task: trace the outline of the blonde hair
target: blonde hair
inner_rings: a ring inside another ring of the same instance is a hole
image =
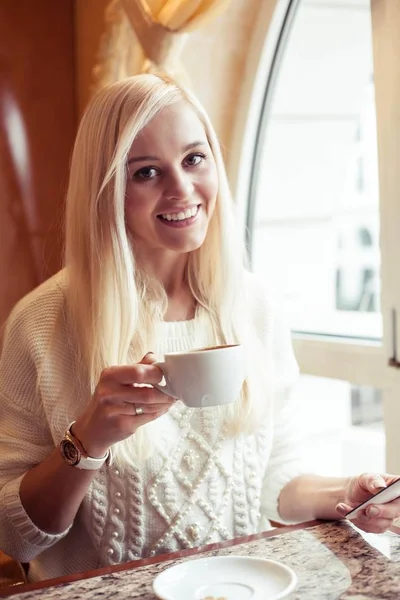
[[[161,286],[149,281],[138,267],[126,227],[124,213],[127,157],[135,137],[164,107],[183,100],[191,106],[203,124],[216,164],[219,182],[216,206],[205,240],[201,247],[189,254],[186,275],[192,293],[198,304],[206,310],[213,326],[216,343],[243,343],[251,355],[249,362],[250,370],[258,362],[253,358],[262,352],[246,297],[246,275],[241,237],[236,232],[233,207],[222,156],[216,134],[204,110],[190,92],[169,79],[144,73],[107,86],[92,99],[81,121],[73,152],[67,198],[66,227],[67,311],[86,381],[81,384],[93,392],[102,371],[106,366],[127,364],[141,359],[153,346],[155,323],[162,320],[166,305],[166,296]],[[243,387],[241,400],[228,410],[226,416],[232,435],[244,431],[254,431],[260,418],[261,401],[256,401],[254,390],[261,389],[262,369],[254,367]],[[145,427],[141,427],[132,439],[117,445],[117,453],[125,459],[133,447],[145,447]]]

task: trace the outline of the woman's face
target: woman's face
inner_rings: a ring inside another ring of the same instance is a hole
[[[126,190],[126,221],[137,250],[144,250],[147,256],[153,252],[168,251],[180,254],[195,250],[203,243],[215,206],[218,186],[216,165],[202,124],[194,111],[183,100],[165,108],[144,128],[133,143],[128,156],[128,174]]]

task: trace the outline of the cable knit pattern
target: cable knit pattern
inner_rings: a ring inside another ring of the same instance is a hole
[[[108,479],[108,490],[98,489],[97,492],[103,497],[108,492],[108,516],[103,536],[100,556],[102,564],[119,564],[124,558],[124,550],[125,524],[129,518],[127,496],[129,486],[116,474],[115,469],[111,471],[111,475]],[[138,512],[134,507],[134,514]]]
[[[208,492],[207,496],[212,509],[215,510],[218,500],[219,493],[218,476],[217,469],[214,464],[211,469],[210,474],[208,480]],[[204,409],[202,412],[202,421],[204,437],[210,444],[215,430],[215,426],[214,413],[213,409]]]
[[[243,455],[244,461],[244,479],[246,488],[248,503],[248,516],[250,523],[250,527],[254,530],[256,529],[260,516],[260,493],[259,482],[261,479],[260,467],[255,450],[254,438],[247,438],[244,443],[244,451]]]
[[[243,536],[248,530],[249,524],[247,498],[245,488],[243,489],[242,483],[244,479],[243,450],[244,446],[244,439],[241,437],[236,440],[233,461],[233,492],[234,514],[234,524],[235,536]]]
[[[91,487],[91,501],[90,506],[86,507],[90,521],[92,530],[92,536],[95,547],[100,551],[101,543],[106,525],[107,517],[109,510],[106,481],[107,476],[104,467],[99,471],[99,476],[94,481]]]
[[[24,473],[44,460],[58,444],[68,423],[79,414],[88,398],[79,397],[76,388],[76,364],[65,312],[65,272],[61,271],[18,303],[7,322],[0,365],[0,549],[20,560],[30,563],[30,578],[34,580],[80,571],[247,534],[270,527],[269,518],[279,521],[278,500],[282,487],[302,470],[298,460],[298,438],[291,414],[290,390],[298,375],[287,328],[253,277],[249,275],[249,288],[254,299],[253,313],[256,324],[265,345],[265,357],[275,385],[274,401],[265,423],[256,434],[231,439],[217,419],[215,409],[188,409],[179,400],[168,413],[149,425],[155,451],[148,460],[126,466],[122,474],[115,466],[102,468],[94,479],[70,528],[59,535],[50,535],[36,527],[24,510],[19,497],[19,486]],[[192,321],[157,324],[155,354],[161,360],[165,353],[213,345],[215,341],[211,325],[204,312],[200,311]],[[45,352],[51,340],[54,359]],[[74,405],[67,410],[64,399],[71,398]]]
[[[144,540],[143,513],[144,509],[142,487],[139,469],[131,467],[128,480],[129,502],[127,503],[128,517],[127,548],[127,552],[128,560],[132,560],[141,557]],[[118,469],[115,474],[119,475]]]

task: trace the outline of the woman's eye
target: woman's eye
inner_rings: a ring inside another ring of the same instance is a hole
[[[156,168],[152,167],[143,167],[134,173],[134,178],[139,179],[146,180],[153,179],[158,174],[158,170]]]
[[[203,153],[194,153],[185,158],[185,163],[190,166],[194,166],[201,163],[206,157]]]

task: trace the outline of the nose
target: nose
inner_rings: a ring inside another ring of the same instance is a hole
[[[194,188],[193,183],[189,174],[182,170],[176,171],[177,172],[170,173],[167,181],[166,190],[165,189],[167,198],[174,199],[185,199],[191,196]]]

